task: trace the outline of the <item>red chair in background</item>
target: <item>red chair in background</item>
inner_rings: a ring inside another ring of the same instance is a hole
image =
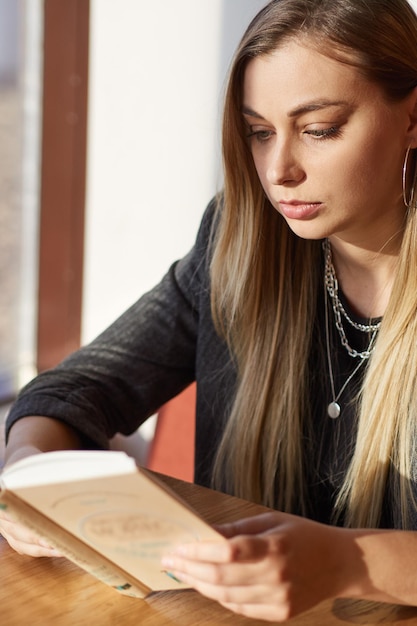
[[[194,468],[194,451],[195,417],[196,387],[193,383],[181,393],[159,409],[153,441],[152,440],[146,465],[148,468],[189,482],[193,482]]]

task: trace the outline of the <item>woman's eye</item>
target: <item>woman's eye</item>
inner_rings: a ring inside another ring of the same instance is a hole
[[[326,128],[318,129],[312,129],[304,131],[305,133],[318,139],[335,138],[340,135],[341,129],[336,126]]]
[[[254,139],[260,143],[266,142],[273,134],[273,132],[268,130],[250,130],[247,136],[250,139]]]

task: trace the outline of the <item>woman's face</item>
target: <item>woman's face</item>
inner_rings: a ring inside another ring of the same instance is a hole
[[[270,54],[252,59],[247,66],[244,80],[243,109],[253,160],[262,185],[271,203],[298,236],[309,239],[319,239],[326,236],[336,236],[353,244],[376,249],[401,229],[405,210],[402,198],[402,169],[406,150],[409,145],[416,146],[413,120],[415,92],[399,103],[389,102],[379,87],[363,78],[355,68],[324,56],[313,49],[293,41]]]

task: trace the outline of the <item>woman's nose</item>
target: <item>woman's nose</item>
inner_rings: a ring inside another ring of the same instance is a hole
[[[269,183],[275,185],[282,185],[301,182],[305,175],[304,171],[293,152],[287,145],[276,147],[271,154],[267,170],[267,178]]]

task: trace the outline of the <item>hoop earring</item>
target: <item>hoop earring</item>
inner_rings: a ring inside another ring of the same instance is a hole
[[[410,153],[411,149],[411,145],[407,149],[404,162],[402,174],[402,184],[403,200],[405,205],[408,209],[412,208],[416,208],[416,204],[414,203],[415,193],[416,180],[417,174],[415,164],[414,167],[414,172],[412,178],[412,183],[408,199],[407,196],[407,173]]]

